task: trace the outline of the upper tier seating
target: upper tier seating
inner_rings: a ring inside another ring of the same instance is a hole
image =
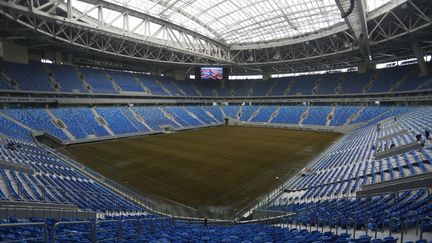
[[[341,77],[343,81],[342,85],[341,94],[348,94],[363,93],[367,85],[372,78],[374,73],[373,71],[366,73],[362,74],[354,73],[347,73],[341,76]]]
[[[162,88],[158,83],[157,78],[149,75],[139,74],[137,74],[138,79],[143,82],[143,85],[150,91],[152,95],[160,96],[161,95],[163,96],[168,95]]]
[[[182,91],[188,96],[199,96],[199,95],[193,85],[192,82],[186,80],[184,81],[178,80],[172,83],[175,85],[176,85],[177,88]]]
[[[272,82],[270,81],[257,80],[253,82],[253,89],[251,97],[252,96],[267,96],[267,93],[270,89],[272,85]]]
[[[315,82],[319,79],[316,75],[311,75],[309,76],[297,76],[292,78],[294,81],[289,94],[292,95],[311,95],[315,86]]]
[[[79,69],[85,79],[91,87],[92,90],[97,93],[109,93],[114,94],[119,92],[113,87],[113,83],[109,80],[107,76],[104,72],[104,70],[85,67],[80,67]]]
[[[336,93],[336,89],[341,81],[342,81],[342,76],[339,74],[327,74],[325,75],[321,75],[319,78],[319,85],[316,93],[319,94],[334,94]]]
[[[0,76],[0,90],[4,90],[13,89],[4,78],[5,77]]]
[[[53,78],[59,85],[59,90],[63,92],[75,92],[88,93],[85,81],[93,93],[105,93],[117,94],[121,92],[140,92],[144,95],[165,96],[220,96],[224,97],[237,96],[252,96],[319,95],[354,94],[364,93],[412,91],[417,90],[432,90],[432,76],[418,77],[418,68],[414,65],[376,70],[361,74],[355,72],[297,76],[264,80],[228,80],[224,81],[204,80],[189,80],[179,81],[169,77],[110,70],[105,70],[87,67],[77,67],[83,76],[84,82],[80,78],[78,73],[73,66],[54,65],[40,64],[17,64],[2,62],[0,68],[9,78],[16,81],[20,89],[30,91],[55,91],[54,84],[49,80],[48,75],[51,71]],[[12,87],[0,74],[0,89],[17,89]]]
[[[238,80],[233,82],[235,88],[234,89],[235,95],[238,96],[249,96],[249,91],[251,90],[251,86],[253,82],[248,80]]]
[[[133,73],[114,71],[108,70],[110,71],[106,71],[108,75],[110,75],[118,86],[119,86],[122,91],[129,92],[143,92],[145,91],[139,81],[138,81]]]
[[[49,81],[48,76],[45,72],[43,67],[41,63],[23,64],[17,64],[2,62],[0,64],[1,69],[4,70],[5,74],[19,84],[19,88],[23,90],[33,91],[54,91]]]
[[[377,73],[378,77],[377,78],[373,83],[372,87],[367,91],[370,92],[389,92],[393,85],[394,85],[405,78],[410,76],[409,75],[411,70],[410,68],[405,66],[406,67],[399,67],[388,69],[383,69],[378,71]]]
[[[273,79],[274,85],[272,87],[270,95],[275,96],[281,96],[289,94],[287,92],[287,91],[290,86],[291,82],[292,82],[292,78],[276,78],[278,79]]]
[[[74,67],[65,65],[49,65],[48,68],[52,71],[53,75],[53,78],[59,83],[60,89],[61,91],[68,92],[73,92],[88,93],[88,92],[84,86],[77,73],[74,69]]]

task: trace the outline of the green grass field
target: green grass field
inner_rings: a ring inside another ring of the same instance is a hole
[[[302,168],[309,161],[332,143],[341,134],[331,133],[267,128],[237,127],[229,127],[226,126],[187,131],[164,135],[155,135],[71,146],[67,148],[67,154],[98,172],[126,186],[135,191],[151,197],[155,195],[165,198],[193,207],[228,207],[236,209],[242,208],[285,180],[295,171]]]

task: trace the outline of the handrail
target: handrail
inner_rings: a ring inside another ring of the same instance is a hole
[[[55,241],[59,235],[56,229],[63,225],[89,225],[88,231],[81,231],[67,235],[67,236],[84,235],[88,235],[88,240],[92,243],[102,242],[110,240],[117,240],[117,242],[122,242],[127,238],[136,236],[136,239],[143,234],[142,228],[146,221],[150,227],[150,231],[154,230],[156,220],[162,222],[161,227],[165,227],[173,219],[168,217],[157,218],[139,218],[117,219],[90,221],[62,221],[55,223],[50,231],[50,235],[48,237],[48,227],[45,222],[25,223],[12,223],[0,224],[0,228],[5,227],[39,226],[43,228],[44,235],[42,240],[46,243]],[[283,227],[285,226],[291,229],[298,226],[300,230],[303,225],[301,221],[297,221],[296,218],[292,218],[291,215],[283,215],[278,217],[281,221],[268,220],[261,222],[276,226],[277,222],[281,222],[280,226]],[[113,223],[118,226],[112,229],[117,233],[117,237],[108,239],[98,240],[97,238],[97,234],[105,231],[96,226],[101,225],[105,223]],[[135,234],[129,235],[123,235],[127,222],[137,222],[137,230]],[[352,238],[356,239],[356,221],[350,217],[347,222],[345,233],[352,229],[353,233]],[[391,232],[395,222],[399,223],[402,222],[399,218],[393,217],[388,229],[389,231],[389,236],[391,236]],[[324,223],[317,219],[313,221],[316,224],[317,230],[321,227],[321,232],[324,232]],[[416,221],[423,225],[427,221],[431,220],[431,217],[425,217]],[[184,221],[191,223],[202,224],[202,222]],[[245,222],[231,222],[234,224],[245,224]],[[419,239],[423,239],[423,232],[421,232],[419,238]],[[309,232],[312,228],[311,222],[309,225]],[[377,230],[373,238],[377,239]],[[308,229],[308,225],[304,223],[305,229]],[[375,221],[370,217],[368,221]],[[330,221],[336,220],[330,218]],[[251,221],[247,223],[255,223]],[[401,239],[403,239],[403,235],[401,235]]]

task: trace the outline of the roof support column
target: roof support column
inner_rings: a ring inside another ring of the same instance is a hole
[[[104,22],[103,17],[103,7],[104,6],[100,5],[98,7],[98,22],[99,26],[102,26]]]
[[[415,42],[412,44],[413,52],[417,60],[420,71],[420,75],[422,76],[426,76],[428,73],[428,69],[426,63],[424,59],[424,56],[422,52],[418,43],[419,42]]]
[[[67,18],[70,19],[72,18],[72,0],[67,0]]]

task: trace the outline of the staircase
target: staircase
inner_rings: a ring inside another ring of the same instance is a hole
[[[7,119],[24,128],[31,132],[37,132],[37,131],[21,122],[15,119],[7,114],[0,111],[0,116],[1,116]]]
[[[121,88],[115,81],[110,74],[105,71],[104,69],[103,71],[104,73],[108,79],[112,84],[112,85],[120,94],[123,90]]]
[[[291,80],[289,83],[287,88],[284,92],[285,95],[288,95],[289,94],[291,90],[293,85],[294,85],[296,81],[295,80]]]
[[[180,127],[184,127],[181,124],[176,121],[174,117],[163,109],[164,108],[158,107],[159,110],[163,113],[166,118],[172,121]]]
[[[200,119],[193,113],[186,109],[187,108],[182,107],[183,110],[190,116],[198,121],[204,125],[208,125]]]
[[[315,86],[313,87],[312,92],[313,95],[317,93],[320,85],[321,79],[317,79],[315,82]]]
[[[272,120],[278,115],[281,108],[281,106],[278,106],[276,110],[272,113],[268,121],[267,122],[267,123],[271,123]]]
[[[343,80],[343,76],[339,81],[337,87],[335,88],[335,92],[336,94],[340,94],[342,90]]]
[[[233,84],[230,89],[230,92],[231,96],[235,96],[236,94]]]
[[[161,82],[157,79],[155,79],[157,84],[159,85],[164,92],[171,96],[175,95],[176,94],[172,94],[162,83],[163,82]]]
[[[391,92],[395,90],[403,84],[409,77],[409,75],[406,75],[403,77],[397,82],[390,87],[389,92]]]
[[[54,124],[64,132],[69,139],[70,140],[76,140],[76,137],[67,129],[67,125],[65,123],[55,116],[55,115],[48,107],[45,109],[47,113],[52,120]]]
[[[430,76],[429,75],[428,79],[427,79],[420,84],[419,85],[416,89],[417,90],[422,89],[422,88],[431,84],[432,84],[432,77]]]
[[[184,96],[187,96],[186,92],[183,92],[185,91],[181,89],[176,83],[177,82],[170,81],[172,84],[179,92],[181,94]]]
[[[235,120],[236,118],[238,121],[241,116],[243,111],[243,105],[241,105],[237,113],[236,114]]]
[[[333,105],[331,111],[328,113],[327,118],[326,125],[324,126],[329,126],[331,122],[334,117],[336,108],[336,105]]]
[[[151,95],[152,94],[151,90],[146,87],[143,83],[143,81],[138,78],[138,77],[134,75],[135,78],[138,83],[142,88],[143,89],[145,94]]]
[[[357,112],[347,119],[347,120],[344,124],[344,125],[348,125],[349,124],[353,121],[364,111],[365,107],[363,105]]]
[[[153,129],[145,122],[144,118],[137,113],[130,107],[128,107],[128,109],[136,120],[146,127],[149,131],[153,131]]]
[[[16,90],[20,90],[19,84],[14,80],[12,79],[0,68],[0,75],[3,79],[4,80],[5,80],[10,87],[12,87]]]
[[[256,81],[253,82],[252,81],[248,90],[248,96],[252,96],[253,94],[254,89],[255,85],[255,83]]]
[[[108,125],[108,124],[104,118],[98,114],[95,108],[93,107],[92,106],[91,110],[99,124],[103,126],[106,131],[112,136],[115,136],[115,134]]]
[[[55,89],[58,92],[60,92],[61,85],[56,81],[52,72],[47,65],[43,65],[43,70],[44,72],[47,76],[51,87]]]
[[[370,79],[367,84],[363,87],[363,89],[362,93],[367,93],[369,89],[373,86],[373,82],[377,79],[378,75],[379,74],[374,74]]]
[[[218,106],[219,110],[220,109],[222,114],[225,119],[226,115],[222,107],[223,106]]]
[[[218,123],[221,122],[217,120],[212,113],[203,108],[201,108],[204,112],[216,122]]]
[[[272,93],[274,88],[277,84],[277,81],[274,81],[272,84],[272,85],[269,90],[266,91],[266,96],[270,96]]]
[[[304,121],[308,116],[311,106],[308,106],[306,110],[302,114],[299,122],[298,125],[302,125],[302,124]]]
[[[197,88],[195,84],[192,84],[193,87],[196,93],[200,96],[202,96],[202,92]]]
[[[261,105],[257,110],[252,113],[250,117],[247,121],[249,122],[258,115],[261,109],[262,109]]]
[[[74,67],[74,68],[77,73],[79,78],[83,84],[83,85],[88,91],[88,92],[92,94],[93,92],[91,85],[88,83],[84,76],[77,67]]]

